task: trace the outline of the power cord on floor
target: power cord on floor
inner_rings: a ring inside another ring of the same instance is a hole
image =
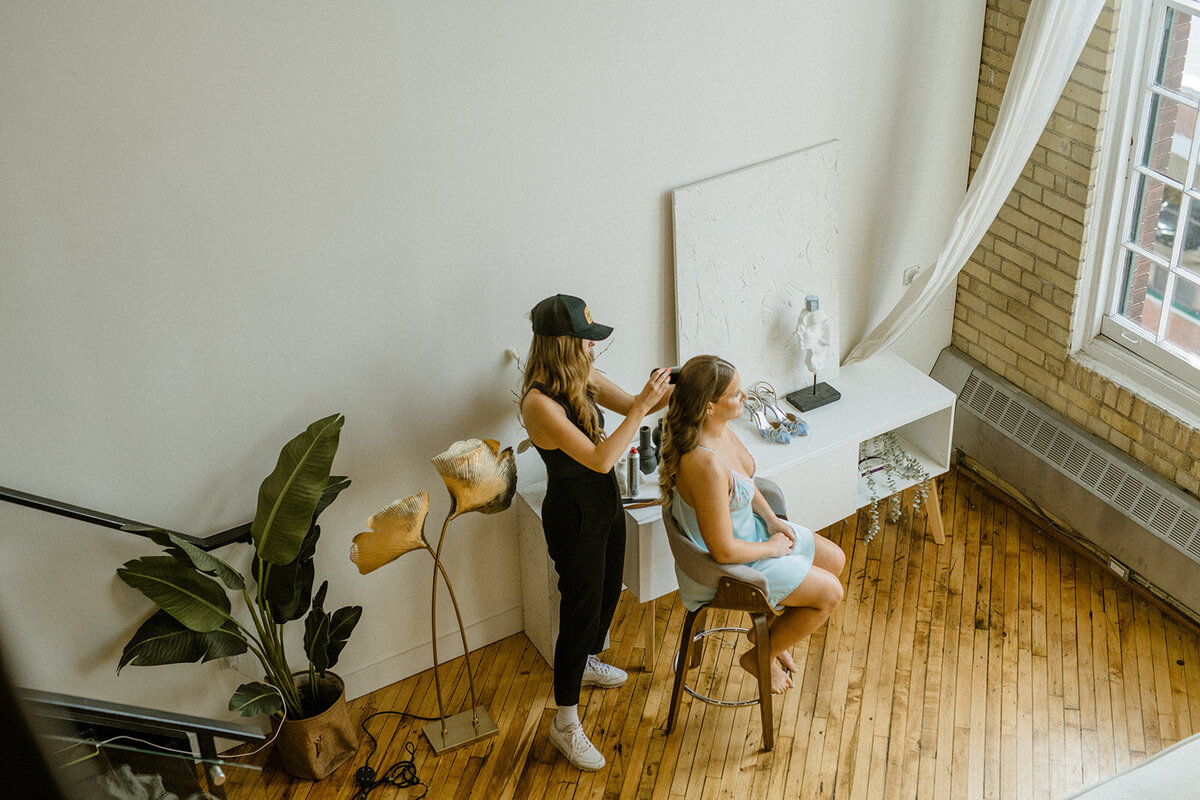
[[[367,722],[379,715],[393,715],[428,721],[435,721],[440,718],[424,717],[406,712],[390,711],[379,711],[369,715],[361,722],[361,727],[371,741],[371,749],[365,764],[356,771],[355,778],[360,787],[353,800],[366,800],[372,791],[381,786],[390,786],[398,788],[422,787],[422,794],[414,796],[413,800],[418,800],[425,797],[429,787],[422,782],[417,774],[415,762],[415,746],[410,742],[404,743],[404,749],[408,754],[409,758],[397,761],[379,773],[369,764],[377,747],[377,738],[367,729]]]

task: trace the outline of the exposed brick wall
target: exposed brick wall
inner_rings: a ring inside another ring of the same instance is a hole
[[[1088,233],[1085,224],[1096,196],[1095,173],[1120,0],[1109,0],[1039,142],[999,215],[959,277],[952,338],[953,344],[1020,388],[1192,494],[1200,497],[1200,433],[1080,364],[1071,356],[1070,341],[1081,294],[1080,273]],[[1029,5],[1028,0],[987,0],[971,164],[973,173],[990,138]]]

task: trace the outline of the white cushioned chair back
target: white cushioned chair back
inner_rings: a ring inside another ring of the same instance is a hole
[[[728,577],[754,586],[767,595],[767,585],[765,577],[761,572],[743,564],[722,564],[714,560],[710,554],[690,539],[680,528],[669,507],[663,506],[663,519],[669,544],[677,566],[690,579],[700,585],[716,589],[722,577]]]
[[[754,478],[756,486],[763,495],[769,505],[777,516],[782,517],[787,517],[786,500],[779,486],[769,479],[763,478]]]

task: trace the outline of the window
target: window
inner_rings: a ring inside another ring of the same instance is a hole
[[[1134,118],[1119,236],[1108,305],[1101,326],[1101,333],[1194,387],[1200,388],[1200,136],[1197,132],[1197,118],[1200,107],[1200,0],[1156,0],[1150,3],[1142,56],[1130,94]]]

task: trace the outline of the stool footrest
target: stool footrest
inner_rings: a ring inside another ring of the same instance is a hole
[[[682,689],[691,696],[703,702],[713,705],[727,707],[741,707],[760,704],[761,699],[757,697],[749,700],[739,701],[727,701],[709,697],[692,688],[684,678]],[[691,639],[692,643],[700,642],[708,635],[727,632],[748,633],[750,629],[734,626],[721,627],[703,630],[695,634]],[[698,665],[692,664],[693,668]]]
[[[669,734],[673,729],[681,695],[685,692],[694,698],[710,705],[729,707],[759,706],[763,737],[763,749],[768,751],[774,748],[773,701],[769,682],[770,636],[767,619],[778,614],[767,605],[761,592],[752,591],[746,594],[752,595],[761,609],[751,615],[756,641],[763,649],[758,652],[758,695],[756,699],[741,701],[725,701],[703,695],[687,684],[685,673],[700,664],[693,657],[702,650],[705,637],[715,633],[731,631],[748,634],[748,628],[729,626],[694,631],[702,621],[708,608],[723,608],[715,602],[686,613],[679,646],[673,666],[674,683],[665,731]],[[723,584],[720,589],[734,588]],[[746,610],[739,607],[726,610]]]

